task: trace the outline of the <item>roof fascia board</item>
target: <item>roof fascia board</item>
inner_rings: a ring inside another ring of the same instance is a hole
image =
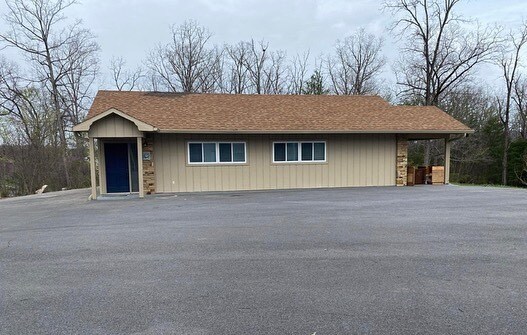
[[[414,130],[410,131],[406,130],[286,130],[282,131],[264,130],[186,130],[170,130],[165,129],[157,131],[160,133],[182,133],[189,134],[187,133],[206,134],[388,134],[462,134],[470,134],[474,133],[474,130],[420,130]]]

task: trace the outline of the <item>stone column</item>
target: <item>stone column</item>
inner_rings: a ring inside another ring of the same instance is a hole
[[[143,152],[150,155],[150,160],[142,160],[143,166],[143,189],[146,194],[155,194],[155,178],[154,155],[154,140],[153,135],[149,134],[145,134],[145,136],[143,139]]]
[[[396,154],[396,186],[407,186],[407,174],[408,152],[408,141],[406,137],[401,135],[397,135]]]

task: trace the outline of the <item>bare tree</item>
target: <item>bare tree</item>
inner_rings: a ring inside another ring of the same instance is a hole
[[[204,75],[198,76],[198,83],[199,91],[203,93],[210,93],[214,92],[225,93],[227,85],[225,82],[225,76],[224,71],[225,63],[224,50],[216,46],[211,50],[209,57],[209,62],[207,62],[207,66],[204,71]]]
[[[385,7],[393,11],[397,18],[392,28],[393,31],[398,31],[400,37],[408,40],[403,48],[404,58],[399,64],[398,83],[405,88],[404,92],[419,96],[423,105],[437,105],[441,97],[447,90],[465,82],[473,72],[476,65],[482,62],[491,60],[499,40],[499,30],[491,27],[481,28],[477,22],[470,21],[477,27],[473,30],[467,30],[461,25],[469,20],[455,14],[455,9],[461,0],[390,0],[385,2]]]
[[[355,94],[363,95],[375,92],[376,88],[376,79],[385,64],[385,60],[381,53],[382,51],[383,39],[372,34],[368,34],[364,29],[360,29],[358,32],[346,38],[342,41],[337,41],[335,49],[335,55],[329,55],[326,61],[326,65],[332,87],[332,91],[336,94],[348,95]]]
[[[177,92],[181,91],[178,78],[174,73],[174,71],[171,67],[170,63],[168,62],[166,46],[158,45],[149,54],[145,63],[148,70],[148,74],[147,78],[149,83],[149,90],[156,91],[168,91]]]
[[[466,83],[473,73],[476,66],[482,62],[491,60],[495,53],[497,44],[499,40],[499,29],[490,27],[482,28],[475,22],[471,22],[477,28],[468,30],[462,26],[469,21],[455,13],[455,9],[461,0],[386,0],[384,6],[389,10],[397,17],[391,29],[407,41],[402,49],[404,58],[399,62],[396,75],[398,84],[403,87],[402,94],[421,105],[438,105],[442,97],[446,92]],[[430,145],[425,149],[425,159],[424,163],[428,165],[430,161]]]
[[[250,44],[246,42],[240,42],[234,45],[226,45],[225,48],[228,67],[228,85],[227,92],[237,94],[247,93],[250,85],[249,78],[249,71],[246,65],[249,59],[250,48]]]
[[[47,104],[41,90],[34,88],[20,76],[18,67],[13,63],[9,62],[0,57],[0,115],[8,120],[9,129],[5,129],[16,139],[16,144],[30,145],[41,147],[49,143],[53,138],[56,133],[56,124],[53,120],[53,114],[48,113]],[[5,138],[3,142],[9,142],[9,138]]]
[[[503,185],[507,185],[508,155],[511,112],[511,108],[514,91],[514,85],[517,79],[517,72],[520,61],[521,50],[527,42],[527,22],[525,22],[521,28],[519,33],[509,32],[508,40],[510,41],[512,47],[503,50],[498,60],[505,81],[506,95],[504,100],[498,99],[500,106],[500,118],[503,125],[503,148],[502,171],[502,181]]]
[[[218,65],[218,54],[216,49],[208,47],[208,43],[212,35],[208,30],[200,26],[195,21],[186,21],[183,25],[172,27],[172,39],[170,43],[166,45],[160,45],[151,52],[146,62],[147,66],[151,71],[156,86],[161,86],[166,89],[175,92],[179,91],[188,92],[209,92],[213,91],[214,76],[217,75],[214,71]]]
[[[285,94],[287,77],[286,56],[285,52],[280,50],[276,51],[270,51],[268,43],[264,41],[256,42],[252,40],[249,42],[242,42],[248,49],[247,57],[245,57],[245,64],[250,84],[250,91],[257,94]]]
[[[140,82],[144,77],[143,69],[139,67],[134,71],[128,70],[126,67],[126,61],[121,57],[113,57],[110,62],[110,70],[112,75],[112,79],[113,85],[118,91],[131,91],[139,87]]]
[[[268,43],[263,40],[257,43],[253,39],[249,43],[249,55],[246,59],[245,63],[253,89],[254,93],[260,94],[264,93],[264,81],[265,74],[264,72],[267,61],[269,57],[268,52]]]
[[[4,161],[12,172],[0,171],[0,189],[10,195],[20,195],[32,193],[44,184],[50,184],[54,190],[63,187],[64,173],[60,162],[55,158],[60,157],[60,145],[57,145],[57,126],[50,97],[46,87],[27,81],[20,75],[20,71],[15,64],[0,58],[0,157],[0,161]],[[82,171],[85,176],[86,171]]]
[[[98,56],[99,46],[94,40],[93,34],[86,30],[82,30],[76,35],[75,40],[70,43],[65,44],[63,48],[57,51],[61,55],[57,61],[61,75],[59,82],[59,94],[67,132],[75,125],[82,121],[92,101],[92,86],[99,73],[99,61]],[[82,135],[77,133],[75,139],[79,142],[75,147],[82,149]]]
[[[207,44],[212,35],[210,32],[193,21],[188,21],[178,27],[172,26],[172,43],[167,51],[167,59],[178,80],[183,92],[192,92],[201,91],[200,82],[203,82],[203,76],[207,76],[211,60],[211,50],[207,49]]]
[[[32,80],[44,84],[49,93],[62,150],[62,158],[65,172],[66,186],[71,186],[68,166],[66,128],[72,125],[68,121],[68,111],[64,104],[61,89],[66,83],[72,79],[71,75],[72,67],[75,71],[80,70],[74,66],[77,60],[95,52],[99,49],[90,32],[82,26],[79,20],[68,26],[64,24],[66,19],[64,12],[76,1],[72,0],[10,0],[6,2],[8,9],[6,20],[9,30],[5,33],[0,33],[0,41],[9,47],[13,47],[25,54],[38,74],[38,78]]]
[[[498,99],[500,106],[500,118],[503,125],[503,146],[502,169],[502,184],[507,186],[508,158],[508,152],[510,137],[510,127],[512,100],[514,92],[514,86],[517,80],[517,72],[521,59],[521,51],[527,42],[527,21],[523,23],[521,30],[517,34],[511,31],[507,39],[511,44],[510,48],[503,50],[498,61],[502,71],[503,78],[505,82],[506,90],[506,95],[504,100]]]
[[[518,113],[518,118],[519,128],[520,134],[523,139],[527,139],[527,78],[518,78],[515,83],[514,87],[515,93],[513,97]]]
[[[291,94],[303,94],[305,84],[307,80],[307,69],[309,58],[310,52],[308,51],[301,55],[297,54],[292,60],[290,65],[288,69],[288,78],[289,82],[288,93]]]
[[[263,94],[281,94],[285,93],[286,79],[287,69],[285,65],[286,55],[285,51],[278,51],[270,52],[269,62],[268,66],[263,68],[264,76],[264,83]]]

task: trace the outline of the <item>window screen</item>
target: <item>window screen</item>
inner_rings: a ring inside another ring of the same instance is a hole
[[[302,155],[301,157],[303,161],[309,161],[313,159],[313,143],[302,143]]]
[[[216,144],[214,143],[204,143],[203,146],[203,157],[204,157],[203,161],[206,162],[216,162]]]
[[[189,162],[194,163],[202,162],[202,144],[200,143],[190,143],[189,146]]]
[[[275,143],[274,146],[274,161],[279,162],[285,161],[286,159],[286,150],[285,152],[286,144],[284,143]]]
[[[245,154],[245,143],[233,143],[232,146],[232,150],[233,162],[244,162],[246,161]]]
[[[294,142],[291,142],[287,143],[287,161],[298,161],[298,143]]]
[[[219,150],[220,158],[220,162],[231,162],[232,160],[232,156],[231,143],[219,143]]]
[[[314,160],[317,161],[324,161],[325,159],[325,143],[323,142],[317,142],[319,143],[314,143]]]

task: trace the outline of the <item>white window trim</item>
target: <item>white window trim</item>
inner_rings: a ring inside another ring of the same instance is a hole
[[[325,140],[315,140],[311,141],[272,141],[272,162],[278,164],[310,164],[327,163],[327,144]],[[275,161],[275,144],[280,143],[286,144],[285,152],[286,156],[286,161]],[[298,155],[296,161],[287,161],[287,143],[297,143],[297,149]],[[301,155],[302,143],[309,143],[313,144],[312,149],[312,154],[313,160],[302,160]],[[314,160],[314,143],[324,143],[324,160]]]
[[[243,141],[188,141],[186,146],[187,154],[187,164],[190,165],[239,165],[247,163],[247,142]],[[203,144],[215,144],[215,152],[216,162],[190,162],[190,144],[202,144],[202,159],[204,159]],[[236,162],[233,161],[229,162],[220,162],[219,149],[219,144],[231,144],[231,160],[233,160],[233,154],[234,156],[233,148],[232,144],[244,144],[244,161]]]

